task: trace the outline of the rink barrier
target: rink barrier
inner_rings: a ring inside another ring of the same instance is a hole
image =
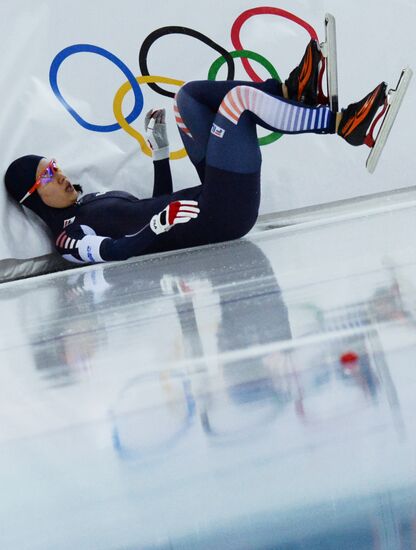
[[[304,208],[270,214],[260,215],[254,227],[248,236],[263,233],[269,230],[279,230],[279,234],[283,234],[289,231],[344,221],[367,215],[375,215],[402,209],[412,208],[416,207],[416,186],[385,192]],[[95,269],[90,263],[83,266],[76,264],[70,264],[62,259],[60,255],[55,253],[25,260],[19,260],[11,258],[0,260],[0,284],[7,283],[36,276],[46,275],[70,269]],[[182,251],[171,251],[158,254],[156,256],[176,254]],[[137,261],[141,258],[136,257],[126,261],[131,262]],[[147,260],[151,255],[140,257]],[[395,198],[393,204],[391,198]]]

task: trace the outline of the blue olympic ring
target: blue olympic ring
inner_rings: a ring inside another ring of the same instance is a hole
[[[122,128],[118,123],[107,125],[97,125],[89,123],[82,118],[68,103],[61,94],[57,82],[57,77],[58,71],[63,61],[68,57],[76,53],[85,52],[93,53],[104,57],[111,61],[124,73],[131,85],[135,98],[135,103],[132,111],[126,119],[128,123],[133,122],[140,114],[143,108],[144,101],[141,89],[134,75],[124,63],[112,53],[100,47],[88,44],[76,44],[64,49],[56,55],[51,64],[49,75],[49,79],[51,87],[55,95],[77,122],[83,127],[88,130],[99,132],[113,132]]]

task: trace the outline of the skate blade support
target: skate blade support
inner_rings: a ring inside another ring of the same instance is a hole
[[[326,60],[327,68],[326,72],[327,84],[327,89],[330,109],[334,112],[338,112],[339,108],[338,83],[337,58],[336,29],[335,17],[332,14],[328,13],[325,16],[325,42],[320,44],[322,55]]]
[[[367,169],[370,173],[374,172],[391,130],[413,75],[413,70],[409,67],[402,70],[398,83],[395,89],[389,89],[387,96],[387,109],[381,125],[376,137],[375,138],[375,142],[367,159],[366,164]]]

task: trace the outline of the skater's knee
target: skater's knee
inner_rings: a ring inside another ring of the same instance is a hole
[[[253,213],[250,215],[248,215],[238,221],[238,223],[235,222],[231,224],[223,223],[221,232],[222,240],[234,240],[239,239],[243,237],[249,233],[255,224],[257,219],[257,213]]]
[[[191,97],[195,97],[200,86],[200,83],[196,81],[189,81],[191,82],[187,82],[183,85],[181,87],[177,92],[175,97],[176,101],[180,101],[182,97],[186,96]]]

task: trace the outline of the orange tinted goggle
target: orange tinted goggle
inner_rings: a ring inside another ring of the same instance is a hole
[[[38,187],[46,185],[51,182],[59,168],[57,164],[55,159],[52,159],[48,165],[45,169],[40,175],[32,187],[28,191],[24,197],[19,201],[20,204],[24,202],[29,196],[35,192]]]

